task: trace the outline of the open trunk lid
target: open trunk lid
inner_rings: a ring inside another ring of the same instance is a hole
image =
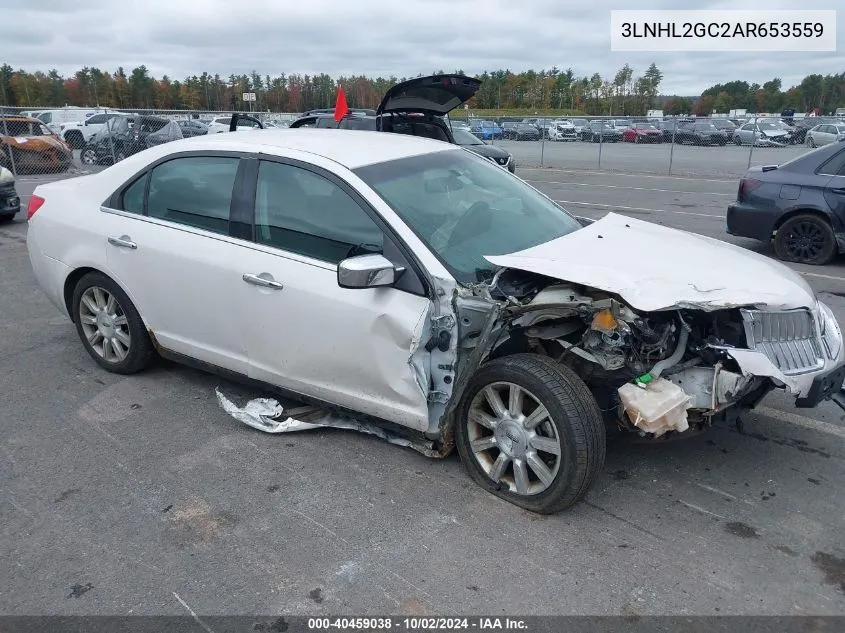
[[[475,95],[480,85],[481,81],[464,75],[436,75],[412,79],[395,85],[387,91],[377,111],[377,116],[385,113],[416,112],[442,116],[464,103]]]

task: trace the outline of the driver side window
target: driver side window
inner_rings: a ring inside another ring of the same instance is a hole
[[[384,245],[384,233],[355,200],[338,185],[319,174],[296,166],[268,161],[260,161],[255,206],[255,241],[260,243],[336,265],[345,258],[359,254],[382,253]]]

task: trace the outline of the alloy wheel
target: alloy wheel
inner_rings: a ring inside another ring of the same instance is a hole
[[[92,286],[83,292],[79,306],[79,317],[83,332],[92,349],[104,360],[111,363],[118,363],[126,359],[131,347],[131,339],[127,317],[115,296],[102,287]]]
[[[531,392],[513,383],[507,382],[490,383],[478,392],[470,405],[467,423],[468,438],[473,456],[481,468],[491,480],[508,487],[511,492],[523,495],[535,495],[543,492],[551,486],[560,468],[562,451],[561,440],[546,408]]]
[[[784,243],[785,249],[788,255],[798,261],[807,261],[814,260],[821,252],[825,247],[825,234],[817,223],[810,221],[806,221],[794,225],[784,238]]]

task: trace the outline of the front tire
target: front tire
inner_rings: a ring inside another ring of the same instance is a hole
[[[819,216],[811,214],[801,214],[789,218],[777,231],[774,241],[774,246],[777,257],[784,261],[801,263],[813,265],[823,265],[829,263],[837,253],[837,243],[834,232],[829,222]]]
[[[81,278],[74,289],[71,305],[77,332],[85,348],[97,364],[108,371],[119,374],[133,374],[145,369],[153,360],[155,352],[143,321],[126,293],[110,278],[100,272],[91,272]]]
[[[494,360],[482,366],[471,379],[460,401],[456,423],[456,446],[470,477],[484,489],[516,505],[540,514],[552,514],[572,506],[584,497],[603,468],[606,450],[606,431],[599,407],[586,385],[571,369],[536,354],[520,354]]]

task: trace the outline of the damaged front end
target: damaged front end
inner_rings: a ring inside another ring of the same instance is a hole
[[[581,285],[569,284],[533,273],[502,268],[490,284],[477,284],[456,297],[455,309],[462,327],[459,358],[457,394],[462,384],[484,360],[515,353],[532,352],[547,356],[572,368],[589,387],[606,417],[621,429],[646,438],[660,438],[690,430],[702,430],[717,421],[735,422],[743,412],[755,407],[771,389],[785,388],[800,400],[810,398],[819,375],[832,371],[833,381],[842,384],[841,332],[824,304],[812,309],[769,310],[708,303],[698,308],[688,302],[658,311],[635,310],[617,295]]]

